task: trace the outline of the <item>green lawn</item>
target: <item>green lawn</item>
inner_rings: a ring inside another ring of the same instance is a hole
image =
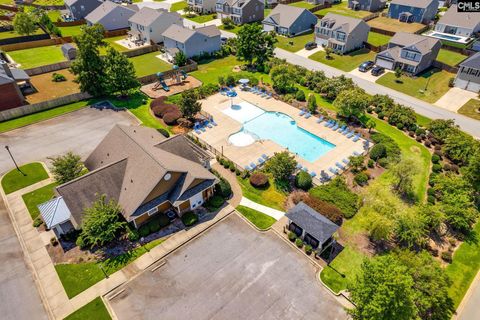
[[[35,0],[35,4],[37,5],[44,6],[51,6],[55,5],[56,6],[60,6],[64,5],[64,0]]]
[[[59,264],[55,265],[55,268],[68,297],[71,298],[77,295],[105,278],[105,274],[100,267],[101,266],[107,275],[110,275],[121,269],[150,250],[165,241],[161,239],[157,239],[143,246],[134,249],[127,253],[106,260],[102,262],[93,262],[74,264]]]
[[[5,193],[8,194],[16,191],[39,182],[48,178],[48,175],[41,163],[35,162],[20,166],[20,170],[24,173],[20,173],[17,169],[13,169],[6,174],[3,178],[1,182],[2,187]],[[12,152],[13,154],[15,151],[14,146]],[[3,155],[6,157],[8,155]],[[11,165],[13,166],[13,162]]]
[[[170,10],[171,12],[178,11],[182,10],[188,6],[187,2],[185,1],[181,1],[179,2],[173,3],[170,8]]]
[[[23,200],[29,212],[32,219],[33,220],[38,217],[39,211],[37,206],[53,198],[54,196],[54,187],[58,185],[56,183],[52,183],[43,187],[26,194],[22,195]]]
[[[0,4],[8,4],[6,5],[10,4],[13,4],[13,0],[0,0]]]
[[[309,32],[309,33],[302,35],[294,37],[288,37],[277,35],[276,39],[277,37],[278,43],[275,45],[278,47],[286,50],[291,52],[295,52],[304,49],[305,44],[309,42],[314,41],[314,37],[313,32]]]
[[[321,10],[315,12],[315,14],[321,15],[324,16],[329,12],[334,13],[341,15],[353,17],[358,18],[362,18],[367,16],[371,14],[371,12],[357,10],[359,11],[352,10],[348,8],[348,1],[345,0],[337,4],[332,5],[332,7],[330,8],[321,9]]]
[[[242,26],[235,25],[233,29],[227,29],[223,26],[225,25],[221,25],[218,27],[221,31],[222,30],[236,34],[238,33],[241,27]]]
[[[16,63],[19,63],[23,69],[27,69],[56,63],[61,62],[66,60],[62,53],[60,44],[53,46],[48,46],[26,49],[13,51],[9,51],[8,53]]]
[[[257,203],[279,210],[284,210],[283,205],[286,199],[286,194],[278,190],[274,185],[273,181],[271,179],[268,188],[264,189],[259,189],[255,188],[250,184],[249,179],[244,179],[238,178],[238,181],[241,187],[244,196],[249,199]]]
[[[358,67],[362,62],[369,60],[373,61],[375,58],[375,53],[366,49],[361,49],[350,53],[345,55],[331,54],[331,58],[329,59],[326,58],[326,53],[323,51],[319,51],[309,57],[311,59],[341,70],[347,72],[351,71]]]
[[[156,57],[161,52],[156,51],[142,55],[130,58],[130,60],[133,64],[135,68],[137,77],[140,77],[153,74],[164,71],[169,70],[173,67],[163,60]]]
[[[183,17],[198,23],[205,23],[214,19],[215,19],[214,16],[216,16],[216,13],[212,13],[214,14],[195,15],[197,16],[190,18],[185,15],[183,15]]]
[[[6,31],[0,32],[0,39],[5,39],[18,37],[25,36],[20,34],[19,34],[13,30],[11,31]],[[33,34],[33,35],[44,34],[44,32],[42,29],[38,28]]]
[[[361,270],[361,265],[365,257],[365,256],[352,247],[347,245],[341,253],[333,260],[331,264],[323,269],[320,274],[321,280],[336,293],[346,289],[348,285],[352,281],[354,281]]]
[[[270,216],[256,210],[240,205],[235,209],[238,211],[258,228],[262,230],[265,230],[271,227],[277,220],[274,218]]]
[[[57,22],[61,17],[61,12],[58,10],[48,10],[47,13],[48,16],[52,22]]]
[[[127,38],[126,37],[125,35],[121,35],[123,36],[119,36],[106,38],[103,40],[110,46],[120,52],[125,52],[131,50],[121,45],[114,42],[123,39]],[[108,47],[100,47],[100,54],[105,55]]]
[[[76,26],[72,26],[60,27],[59,28],[61,32],[62,36],[66,37],[67,36],[76,36],[80,34],[81,33],[81,29],[83,26],[84,25],[80,25]]]
[[[448,265],[446,268],[446,272],[452,281],[452,285],[449,289],[449,293],[457,308],[460,303],[480,268],[480,223],[477,222],[473,230],[473,234],[471,235],[470,239],[461,244],[459,248],[455,251],[452,264]]]
[[[87,319],[104,320],[110,320],[111,317],[106,308],[105,305],[100,297],[98,297],[93,300],[81,308],[77,310],[65,318],[63,320],[83,320]]]
[[[480,100],[476,99],[470,99],[467,103],[462,106],[457,112],[464,115],[477,120],[480,120]]]
[[[431,103],[433,103],[443,96],[449,89],[448,83],[450,78],[455,77],[455,75],[446,71],[436,69],[432,69],[425,72],[416,77],[410,77],[403,75],[401,77],[401,83],[396,82],[395,74],[391,72],[385,74],[376,81],[377,83],[425,101]],[[427,87],[427,91],[423,91]]]
[[[305,1],[299,1],[301,2],[296,2],[288,4],[291,6],[302,8],[309,9],[314,8],[316,5],[309,3]]]
[[[378,47],[386,44],[390,41],[391,37],[386,35],[374,32],[369,32],[368,38],[367,42],[372,45]]]
[[[444,49],[440,49],[439,53],[436,60],[451,66],[455,66],[467,58],[467,56],[460,53],[455,52]]]
[[[265,9],[264,10],[264,16],[265,18],[269,15],[272,10],[273,9],[267,9],[269,8]]]

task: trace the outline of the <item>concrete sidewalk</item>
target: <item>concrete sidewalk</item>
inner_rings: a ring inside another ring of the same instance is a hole
[[[281,219],[285,214],[286,213],[257,203],[247,198],[243,197],[242,198],[240,202],[240,205],[242,205],[258,211],[268,215],[276,219],[277,220]]]

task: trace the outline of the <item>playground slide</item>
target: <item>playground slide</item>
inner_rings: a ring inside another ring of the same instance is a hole
[[[169,91],[170,91],[169,87],[168,86],[165,82],[166,81],[161,80],[160,83],[163,89],[168,92]]]
[[[181,73],[183,77],[183,81],[184,80],[188,77],[188,74],[183,70],[181,70]]]

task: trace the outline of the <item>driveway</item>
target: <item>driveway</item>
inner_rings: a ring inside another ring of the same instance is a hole
[[[0,245],[1,249],[0,252],[0,314],[2,319],[9,320],[31,319],[32,320],[48,319],[30,271],[25,262],[22,249],[19,243],[10,221],[7,211],[3,202],[0,197]]]
[[[167,256],[165,265],[153,272],[148,269],[142,274],[127,284],[124,291],[108,302],[119,319],[224,319],[348,319],[342,306],[316,279],[316,269],[303,254],[286,243],[271,231],[266,233],[257,232],[238,216],[233,214],[182,248]]]
[[[453,87],[445,94],[438,100],[435,103],[436,106],[440,107],[453,112],[457,112],[462,106],[470,100],[478,97],[478,93],[473,92],[462,89],[461,88]]]
[[[347,73],[346,75],[353,79],[356,84],[365,90],[368,94],[386,94],[393,98],[396,102],[413,108],[418,113],[432,119],[454,119],[456,124],[463,130],[471,134],[475,137],[480,137],[480,126],[478,121],[467,117],[433,105],[405,94],[361,78]],[[329,77],[345,75],[345,72],[318,62],[306,58],[279,48],[276,48],[274,52],[277,58],[285,59],[290,63],[305,67],[310,70],[323,71]]]
[[[116,124],[138,124],[136,119],[125,111],[100,110],[91,108],[86,108],[55,118],[0,134],[0,143],[2,156],[0,158],[0,174],[13,168],[13,164],[3,148],[6,145],[10,146],[11,151],[19,164],[35,161],[45,161],[47,157],[57,156],[65,153],[71,151],[80,155],[85,158],[103,138],[112,127]]]
[[[321,46],[317,46],[319,47],[309,50],[308,50],[304,48],[294,53],[305,58],[307,58],[312,55],[320,51],[324,51],[323,47]]]
[[[362,72],[357,68],[355,68],[355,69],[349,72],[348,74],[371,82],[374,83],[378,80],[380,76],[382,76],[387,72],[393,72],[389,70],[385,70],[385,73],[384,73],[379,76],[375,76],[371,74],[371,70],[370,70],[366,72]]]

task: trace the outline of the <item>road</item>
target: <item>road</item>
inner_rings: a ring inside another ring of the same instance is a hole
[[[10,221],[6,208],[2,200],[0,198],[0,249],[0,262],[0,314],[2,319],[9,320],[39,320],[48,319],[31,273],[25,262],[23,252]]]
[[[0,134],[1,157],[0,158],[0,173],[4,173],[8,170],[12,169],[13,165],[12,161],[6,154],[3,146],[8,145],[19,164],[28,163],[34,161],[44,161],[49,157],[61,155],[69,151],[79,154],[82,158],[86,157],[116,123],[127,124],[138,124],[137,120],[125,111],[99,110],[91,108],[86,108],[62,116]]]
[[[432,119],[454,119],[456,124],[463,130],[478,138],[480,137],[480,122],[462,115],[440,108],[428,103],[397,91],[377,84],[361,78],[357,76],[349,74],[337,69],[285,50],[276,47],[275,52],[276,57],[283,59],[292,64],[298,65],[314,71],[324,71],[326,76],[330,77],[344,75],[353,79],[356,84],[370,94],[384,94],[388,95],[398,103],[413,108],[417,113]]]
[[[462,301],[463,306],[461,305],[459,309],[461,309],[460,313],[456,319],[459,320],[478,320],[480,317],[480,311],[479,307],[480,303],[480,274],[477,274],[477,276],[471,285],[471,286],[464,298],[465,301]]]

